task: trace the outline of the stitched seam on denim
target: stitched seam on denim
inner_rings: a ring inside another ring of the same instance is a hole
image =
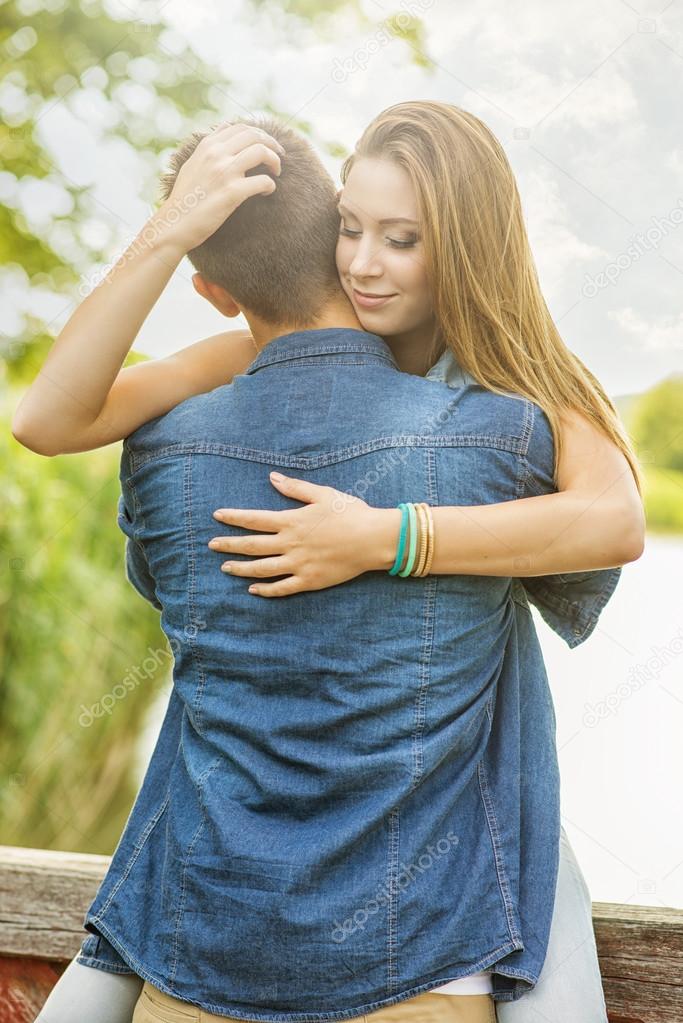
[[[197,672],[198,682],[193,695],[192,702],[197,732],[202,736],[204,735],[202,720],[202,703],[206,682],[206,672],[199,650],[197,639],[200,622],[196,610],[196,549],[192,513],[192,459],[191,455],[184,461],[183,472],[183,493],[185,529],[185,547],[187,562],[187,605],[189,625],[184,631]]]
[[[531,489],[532,476],[531,469],[527,456],[533,428],[535,420],[535,408],[532,402],[524,399],[525,414],[522,431],[522,438],[525,443],[518,462],[518,473],[516,483],[516,498],[520,498],[524,496],[527,489]]]
[[[106,913],[114,897],[119,889],[130,873],[146,842],[165,810],[169,802],[170,794],[168,791],[163,802],[156,812],[152,816],[143,830],[142,834],[132,851],[127,864],[121,876],[108,897],[99,913],[93,919],[98,922],[100,917]]]
[[[144,980],[148,981],[165,993],[178,997],[177,993],[167,989],[167,984],[160,976],[151,974],[139,960],[129,952],[123,944],[113,934],[105,923],[97,920],[98,925],[106,938],[116,951],[127,956],[132,961],[134,972]],[[331,1021],[353,1021],[358,1019],[358,1012],[370,1012],[390,1006],[386,1003],[373,1002],[354,1010],[353,1018],[345,1011],[323,1014],[301,1013],[295,1014],[295,1021],[302,1023],[319,1023],[322,1019]],[[486,968],[490,965],[496,965],[495,972],[504,975],[509,971],[504,965],[498,967],[497,962],[507,955],[520,949],[521,942],[506,942],[469,968],[472,973]],[[278,1014],[266,1016],[250,1014],[249,1020],[261,1020],[265,1023],[293,1023],[291,1014],[286,1015]],[[405,993],[405,998],[398,1001],[394,1000],[388,1004],[395,1005],[434,986],[433,981],[415,988],[409,988]],[[511,967],[509,972],[534,984],[538,979],[525,972]],[[215,1013],[221,1007],[211,1004],[201,1007],[206,1011]],[[247,1018],[239,1014],[241,1010],[230,1010],[231,1014],[247,1023]]]
[[[141,507],[135,486],[131,477],[127,482],[133,501],[133,518],[132,529],[133,533],[132,542],[136,545],[140,552],[145,563],[147,574],[151,581],[154,593],[154,598],[157,603],[153,606],[161,605],[156,594],[156,584],[149,567],[147,556],[143,543],[138,537],[138,533],[145,528],[145,522],[141,512]]]
[[[422,639],[418,670],[419,682],[413,709],[413,727],[411,747],[413,766],[413,776],[409,791],[416,789],[424,770],[424,753],[423,740],[426,717],[426,706],[428,691],[431,680],[431,659],[432,659],[437,576],[431,574],[425,581],[424,585],[422,607]],[[434,450],[426,449],[426,488],[428,496],[428,503],[433,507],[436,503],[437,486],[436,475],[436,459]]]
[[[521,442],[519,438],[496,435],[472,434],[452,434],[436,435],[432,433],[387,436],[312,456],[290,455],[283,451],[247,448],[240,445],[201,441],[191,442],[177,442],[161,446],[150,452],[138,452],[134,458],[134,475],[146,464],[163,458],[188,454],[211,454],[279,465],[305,469],[334,464],[371,452],[388,448],[423,447],[453,448],[462,447],[486,447],[521,455]]]
[[[524,398],[524,405],[525,413],[522,431],[522,440],[524,444],[522,453],[526,458],[532,433],[536,417],[536,406],[529,400]]]
[[[186,889],[186,877],[188,862],[206,824],[206,810],[203,799],[203,786],[210,775],[219,765],[222,759],[219,755],[210,763],[198,779],[197,783],[198,795],[202,810],[202,817],[183,859],[180,882],[180,891],[175,921],[170,974],[171,985],[175,982],[175,976],[177,971],[181,924],[184,908]]]
[[[314,367],[318,367],[322,364],[335,365],[347,365],[366,366],[371,364],[371,359],[341,352],[336,358],[331,358],[330,355],[308,354],[304,356],[298,356],[291,359],[282,359],[277,363],[267,363],[256,368],[252,373],[273,366],[280,366],[284,363],[290,361],[299,363],[293,369],[304,371]],[[378,356],[384,362],[388,362],[392,369],[399,371],[395,364],[383,356]]]
[[[252,373],[269,365],[273,365],[295,359],[302,359],[309,356],[350,353],[365,354],[390,365],[394,368],[398,369],[396,362],[388,353],[380,351],[374,346],[362,342],[342,343],[338,342],[327,345],[316,345],[293,347],[279,353],[274,347],[272,351],[263,350],[255,359],[247,369],[246,373]]]
[[[136,956],[132,955],[126,948],[113,934],[106,923],[99,917],[96,916],[91,919],[96,924],[112,947],[124,958],[127,956],[133,963],[132,969],[141,979],[146,980],[163,990],[163,981],[159,978],[149,973],[142,963],[138,960]]]
[[[493,705],[494,695],[492,694],[486,704],[486,711],[489,721],[489,725],[491,729],[493,722]]]
[[[434,620],[434,610],[436,595],[437,575],[427,578],[424,583],[422,645],[418,670],[419,683],[414,705],[414,718],[412,740],[413,776],[409,791],[413,790],[418,786],[424,770],[424,755],[423,740],[426,717],[426,704],[429,686],[431,681],[431,657],[433,646]]]
[[[398,916],[398,888],[397,884],[400,849],[400,816],[398,808],[389,813],[389,831],[387,877],[387,890],[389,894],[387,917],[387,992],[390,996],[398,981],[397,962],[398,940],[397,926]]]
[[[480,789],[492,843],[498,881],[505,908],[509,932],[512,940],[521,940],[521,936],[517,930],[514,921],[512,900],[509,889],[509,881],[503,865],[499,847],[500,843],[500,837],[483,761],[478,763],[478,776]]]
[[[77,954],[76,961],[83,965],[90,965],[94,963],[100,964],[104,967],[106,967],[106,971],[120,974],[131,975],[135,972],[128,968],[117,966],[105,960],[94,957]]]

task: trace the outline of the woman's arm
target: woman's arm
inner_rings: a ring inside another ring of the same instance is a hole
[[[622,453],[603,432],[578,413],[571,412],[562,414],[562,448],[557,478],[558,492],[490,505],[432,508],[436,540],[431,572],[439,574],[465,574],[524,577],[576,572],[615,567],[636,560],[643,552],[645,525],[643,506],[629,464]],[[393,530],[387,520],[382,567],[391,568],[395,557],[400,514],[393,512]]]
[[[469,574],[522,578],[596,570],[619,566],[639,558],[643,550],[645,522],[642,503],[628,462],[618,448],[600,431],[577,413],[563,415],[562,453],[558,473],[559,492],[488,505],[431,507],[436,532],[431,574]],[[249,591],[273,598],[333,586],[371,570],[389,570],[395,561],[401,517],[400,509],[369,507],[362,499],[297,478],[284,476],[270,481],[284,496],[305,503],[294,510],[220,509],[213,513],[218,522],[263,533],[215,537],[208,546],[221,553],[251,555],[252,559],[220,563],[225,572],[256,579]],[[267,582],[272,575],[289,575],[275,582]]]
[[[154,359],[119,370],[98,413],[91,419],[69,416],[69,406],[81,407],[71,393],[78,389],[73,385],[67,392],[42,371],[18,407],[12,424],[14,437],[25,446],[45,456],[91,450],[121,440],[144,423],[165,413],[193,395],[207,392],[230,381],[248,367],[257,354],[250,331],[237,329],[210,336],[162,359]],[[105,372],[103,365],[91,351],[87,364],[92,365],[93,381],[97,385],[99,375]]]
[[[31,450],[47,456],[89,450],[123,439],[145,422],[163,414],[187,398],[227,383],[250,364],[257,354],[249,329],[221,333],[196,343],[172,355],[121,369],[123,362],[142,325],[183,255],[160,237],[150,242],[133,242],[120,261],[76,309],[51,348],[41,370],[16,409],[12,423],[13,437]],[[154,216],[139,236],[150,238]]]
[[[185,254],[210,236],[247,197],[275,189],[274,179],[265,175],[246,176],[249,169],[262,162],[275,174],[279,173],[278,143],[262,131],[237,124],[217,129],[204,138],[180,170],[171,194],[97,286],[75,310],[51,348],[42,369],[15,411],[11,429],[15,438],[30,449],[46,455],[85,450],[121,439],[147,420],[161,414],[192,394],[223,384],[256,357],[253,345],[249,356],[249,331],[243,331],[229,346],[219,343],[220,334],[169,358],[120,370],[139,330]]]

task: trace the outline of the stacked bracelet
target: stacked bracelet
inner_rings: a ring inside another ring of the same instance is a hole
[[[434,524],[430,506],[426,502],[416,503],[402,503],[398,505],[402,513],[396,557],[393,567],[388,571],[391,575],[423,577],[430,573],[434,549]]]

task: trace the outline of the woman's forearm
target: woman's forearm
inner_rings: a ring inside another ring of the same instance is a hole
[[[472,506],[438,506],[432,508],[435,539],[431,574],[462,574],[525,577],[592,570],[619,566],[637,559],[642,552],[643,519],[636,505],[617,504],[604,495],[598,498],[565,491],[495,504]],[[380,513],[377,517],[378,568],[390,569],[395,560],[401,516],[399,509],[373,509]]]
[[[60,440],[88,428],[101,413],[113,383],[142,325],[183,257],[183,252],[174,239],[171,226],[164,220],[164,206],[152,217],[95,289],[80,303],[56,339],[40,372],[16,409],[12,426],[14,437],[41,453],[51,453],[59,448]]]

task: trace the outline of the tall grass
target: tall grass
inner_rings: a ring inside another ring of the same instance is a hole
[[[132,588],[124,576],[124,537],[116,525],[120,444],[89,454],[43,458],[25,450],[10,436],[10,405],[0,408],[3,429],[0,449],[2,512],[0,519],[0,771],[0,813],[3,843],[109,854],[116,845],[136,792],[135,746],[145,712],[168,676],[171,660],[157,614]]]

